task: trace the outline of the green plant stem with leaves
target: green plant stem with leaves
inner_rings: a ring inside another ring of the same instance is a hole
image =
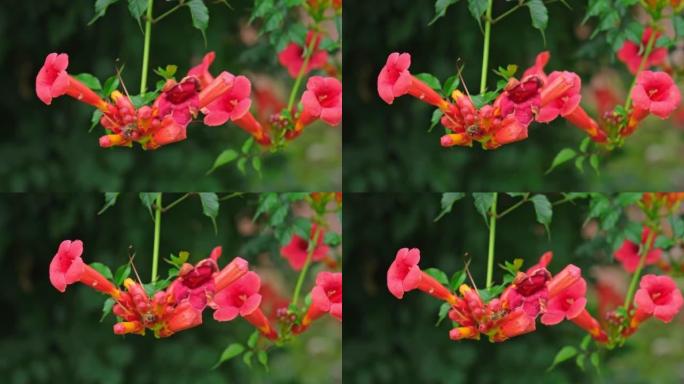
[[[159,255],[160,231],[162,207],[162,193],[158,193],[156,198],[155,207],[155,215],[154,238],[153,248],[152,269],[151,283],[156,282],[157,276],[158,263]]]
[[[143,58],[141,73],[140,95],[142,95],[146,92],[149,61],[150,46],[151,32],[152,16],[153,0],[148,0],[145,22],[145,33],[144,37]]]
[[[300,87],[309,62],[314,50],[315,44],[318,38],[317,25],[316,23],[312,28],[313,31],[311,40],[308,46],[306,46],[306,50],[303,62],[299,72],[289,96],[287,111],[291,113],[295,102],[295,99],[298,93]]]
[[[486,284],[486,288],[491,288],[493,281],[494,253],[494,249],[496,232],[497,210],[497,203],[498,193],[494,192],[493,195],[493,199],[492,204],[490,209],[489,228],[489,243],[488,252],[487,267]]]
[[[306,261],[298,277],[293,295],[292,301],[292,305],[296,306],[297,305],[302,286],[306,276],[315,250],[317,245],[320,234],[322,230],[318,227],[308,245]]]
[[[492,22],[491,18],[492,12],[493,0],[488,0],[487,10],[485,16],[484,42],[481,74],[480,91],[480,95],[486,91],[486,86],[488,70],[489,54],[490,43],[491,27]]]
[[[631,305],[633,297],[635,293],[637,283],[640,279],[641,273],[645,263],[645,260],[653,245],[654,238],[657,231],[651,227],[645,243],[641,246],[640,253],[640,257],[639,262],[635,271],[632,276],[624,303],[624,308],[628,311]]]

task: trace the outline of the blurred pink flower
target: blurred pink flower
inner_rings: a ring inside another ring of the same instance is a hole
[[[198,81],[201,89],[203,89],[211,83],[214,79],[208,69],[211,65],[215,59],[215,52],[211,51],[206,54],[202,59],[201,63],[191,68],[188,72],[187,76],[191,76],[195,77]]]
[[[632,273],[636,270],[640,259],[639,250],[640,246],[628,240],[624,240],[620,248],[615,253],[615,259],[619,261],[627,272]],[[651,243],[651,249],[646,257],[644,265],[649,265],[654,264],[661,258],[662,250],[653,247]],[[649,235],[650,231],[647,227],[643,227],[642,233],[641,246],[645,246],[645,244]]]
[[[636,110],[647,111],[657,116],[662,119],[668,118],[671,113],[678,107],[681,100],[681,95],[679,89],[671,77],[665,72],[642,71],[638,76],[635,85],[632,91],[632,97],[635,114],[639,115]]]
[[[328,313],[338,320],[342,321],[342,272],[333,273],[324,271],[319,273],[316,278],[316,282],[311,294],[311,304],[302,320],[302,326],[306,326],[324,314]]]
[[[312,225],[310,239],[303,239],[297,235],[293,235],[289,243],[285,246],[281,248],[281,256],[287,259],[290,265],[295,271],[299,271],[304,265],[306,261],[309,242],[311,240],[316,236],[316,232],[318,232],[318,238],[312,256],[312,261],[319,261],[324,259],[329,252],[329,247],[324,244],[324,231],[320,229],[316,225]]]
[[[296,78],[304,64],[304,58],[305,48],[309,46],[315,32],[309,31],[306,37],[305,46],[303,47],[295,43],[291,43],[283,50],[278,55],[279,63],[286,68],[291,77]],[[317,33],[316,40],[313,45],[313,50],[304,73],[307,73],[312,70],[322,68],[324,67],[328,60],[328,54],[326,51],[318,49],[321,41],[321,35]]]
[[[636,74],[637,71],[643,58],[644,53],[640,45],[630,40],[626,40],[618,52],[617,56],[619,60],[626,64],[632,74]],[[646,62],[644,69],[645,69],[662,64],[665,60],[667,55],[667,49],[663,47],[656,47],[654,46]],[[650,27],[646,27],[643,32],[641,44],[645,47],[652,34],[652,30]],[[657,33],[656,38],[660,34],[656,32]]]

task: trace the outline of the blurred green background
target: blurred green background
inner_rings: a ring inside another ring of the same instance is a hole
[[[49,284],[48,265],[63,239],[82,239],[84,243],[84,259],[87,263],[102,262],[114,268],[127,262],[129,244],[136,252],[136,265],[143,281],[148,281],[153,237],[153,221],[136,194],[122,194],[115,206],[98,217],[97,213],[103,204],[103,194],[0,194],[0,226],[5,229],[0,236],[0,303],[3,315],[0,320],[0,382],[9,384],[34,383],[141,383],[341,383],[341,325],[336,321],[324,317],[287,347],[269,350],[270,374],[255,361],[251,370],[238,358],[225,363],[215,370],[210,370],[228,343],[236,342],[245,343],[254,328],[240,318],[228,323],[219,323],[213,320],[210,311],[205,311],[203,325],[177,334],[167,339],[155,339],[150,332],[143,337],[137,335],[117,336],[112,333],[113,315],[99,323],[104,296],[80,284],[71,285],[63,295]],[[218,232],[215,236],[211,221],[203,215],[199,198],[192,196],[162,216],[160,256],[164,258],[181,250],[190,251],[192,263],[206,257],[214,246],[221,245],[224,253],[219,262],[221,267],[238,254],[258,268],[264,282],[280,282],[288,297],[297,276],[277,254],[278,246],[271,234],[258,231],[250,224],[257,202],[257,195],[246,195],[222,202],[217,220]],[[166,277],[168,265],[160,260],[159,274]],[[164,194],[165,205],[180,196]],[[303,289],[308,292],[313,280],[313,271]]]
[[[561,119],[550,125],[532,124],[527,140],[502,147],[493,151],[483,151],[476,142],[473,147],[444,149],[439,145],[440,127],[428,134],[433,108],[409,96],[398,98],[392,106],[384,103],[377,94],[377,75],[391,52],[409,52],[412,56],[411,73],[431,72],[442,81],[455,73],[458,58],[464,63],[463,77],[471,93],[476,93],[479,87],[483,38],[477,24],[468,11],[466,1],[461,1],[449,7],[444,17],[427,26],[434,15],[434,1],[372,1],[348,0],[345,4],[345,37],[349,43],[344,47],[346,91],[345,104],[347,128],[344,134],[344,182],[346,191],[425,191],[468,190],[473,191],[526,190],[562,191],[573,190],[609,191],[642,190],[672,190],[684,188],[684,168],[681,154],[684,150],[683,132],[670,120],[664,122],[652,117],[647,119],[622,149],[602,159],[602,175],[596,176],[587,164],[583,175],[569,163],[548,175],[544,175],[556,154],[564,147],[577,148],[585,134]],[[541,34],[531,26],[529,10],[522,8],[493,26],[490,53],[490,69],[517,63],[519,74],[534,62],[535,54],[549,49],[552,57],[546,70],[571,70],[578,73],[586,86],[594,74],[608,67],[619,69],[617,88],[627,89],[632,79],[621,62],[617,62],[602,33],[593,40],[586,40],[596,21],[580,24],[586,12],[586,1],[572,1],[570,11],[559,2],[548,4],[549,17],[545,47]],[[511,7],[514,2],[494,1],[493,15],[499,15]],[[489,72],[489,88],[494,87],[496,74]],[[584,101],[583,105],[592,113],[591,105]]]
[[[0,165],[0,191],[99,191],[114,190],[135,191],[155,189],[164,191],[215,190],[283,191],[288,190],[339,190],[341,186],[341,130],[317,123],[279,154],[268,156],[263,161],[263,178],[250,170],[245,177],[231,163],[208,176],[204,175],[221,151],[230,148],[239,150],[248,135],[235,126],[207,127],[195,122],[188,127],[188,140],[145,153],[140,147],[101,149],[97,139],[105,131],[99,126],[89,133],[92,108],[65,96],[46,106],[35,95],[35,77],[49,52],[67,52],[70,58],[69,71],[73,74],[89,72],[104,80],[115,73],[115,65],[124,65],[123,78],[129,90],[135,92],[139,87],[143,35],[135,20],[130,16],[125,0],[110,6],[105,17],[88,26],[93,14],[94,0],[13,0],[0,3],[0,33],[7,38],[0,39],[0,87],[6,91],[0,102],[0,112],[4,118],[0,146],[4,160]],[[181,76],[209,50],[216,51],[217,58],[211,69],[215,74],[224,69],[246,75],[253,80],[255,74],[272,76],[273,91],[286,98],[293,81],[278,64],[275,50],[263,38],[250,47],[242,42],[255,38],[256,31],[240,27],[246,23],[254,1],[230,1],[231,8],[207,0],[210,15],[206,47],[199,31],[193,28],[189,10],[181,9],[152,27],[149,83],[154,84],[158,79],[151,69],[175,63]],[[158,15],[172,7],[172,3],[156,0],[153,12]]]
[[[601,355],[602,376],[598,376],[587,362],[588,373],[583,373],[571,360],[546,373],[555,355],[565,345],[578,345],[585,333],[572,323],[564,322],[552,328],[538,323],[536,332],[495,344],[485,341],[450,341],[448,319],[435,328],[440,301],[418,291],[408,292],[401,301],[390,294],[386,284],[386,272],[399,248],[416,247],[421,250],[420,268],[437,267],[450,274],[463,268],[464,254],[469,254],[472,259],[470,266],[476,285],[484,285],[488,237],[488,229],[469,196],[454,204],[453,211],[437,222],[432,222],[440,211],[440,194],[400,194],[345,194],[344,223],[346,261],[345,274],[355,288],[345,291],[345,309],[343,374],[346,382],[362,384],[371,383],[468,383],[473,384],[498,383],[681,383],[684,379],[684,319],[681,315],[667,326],[654,320],[646,323],[623,348]],[[575,204],[567,203],[554,207],[550,241],[542,226],[536,223],[532,204],[526,204],[498,221],[496,239],[496,263],[524,258],[523,269],[535,263],[543,252],[550,250],[555,253],[549,268],[553,274],[569,263],[578,264],[590,285],[593,280],[589,271],[591,265],[612,263],[608,242],[584,240],[580,231],[588,210],[588,202],[580,201]],[[499,212],[512,205],[512,198],[502,196],[499,203]],[[494,282],[500,282],[504,271],[495,266]],[[595,313],[596,301],[590,296],[590,312]],[[560,200],[561,195],[548,195],[551,201]]]

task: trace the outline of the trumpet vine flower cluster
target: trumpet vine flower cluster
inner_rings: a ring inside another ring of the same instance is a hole
[[[200,64],[190,69],[186,76],[179,81],[169,77],[159,90],[142,96],[156,96],[149,105],[133,102],[133,98],[116,90],[107,95],[99,95],[76,77],[67,72],[69,58],[67,54],[52,53],[48,55],[36,78],[36,94],[43,103],[50,105],[53,99],[66,94],[79,101],[95,107],[101,112],[100,123],[108,133],[98,140],[101,147],[130,146],[136,141],[145,149],[155,149],[187,138],[187,127],[201,112],[204,116],[204,124],[211,126],[219,126],[231,121],[254,137],[255,141],[264,146],[270,145],[271,141],[270,135],[254,117],[249,110],[251,105],[251,82],[244,76],[236,76],[224,70],[215,78],[208,69],[215,57],[214,52],[209,52]]]
[[[616,337],[626,337],[632,334],[643,321],[652,317],[668,323],[682,308],[682,294],[670,276],[644,275],[634,299],[635,312],[628,319],[629,326],[620,326],[618,335],[614,334],[616,328],[600,322],[587,309],[587,285],[580,268],[570,263],[554,276],[547,268],[552,259],[552,252],[544,253],[536,264],[525,271],[517,271],[507,284],[500,287],[500,294],[495,297],[484,296],[476,287],[465,284],[449,288],[419,267],[420,249],[401,248],[387,271],[387,283],[390,293],[401,300],[406,292],[417,289],[443,301],[448,305],[448,316],[453,326],[448,335],[453,340],[474,339],[478,340],[484,335],[492,342],[501,342],[536,330],[537,318],[543,325],[552,326],[568,320],[587,332],[597,342],[603,344],[613,343]]]
[[[121,288],[117,286],[100,272],[83,261],[83,243],[79,240],[64,240],[50,263],[49,273],[50,283],[61,292],[65,292],[67,286],[79,282],[111,297],[114,302],[112,309],[118,320],[113,329],[114,334],[145,334],[146,330],[151,330],[157,338],[168,337],[178,332],[201,325],[203,312],[207,307],[213,310],[213,318],[220,322],[231,321],[239,316],[254,326],[266,339],[277,341],[281,335],[262,310],[261,279],[257,273],[249,270],[249,262],[237,256],[221,269],[217,264],[222,252],[221,246],[214,248],[209,256],[193,265],[185,262],[180,266],[174,279],[163,288],[156,290],[149,285],[145,285],[125,277]],[[342,273],[320,272],[312,291],[312,301],[306,313],[291,327],[301,333],[315,320],[328,313],[341,321],[342,313]]]

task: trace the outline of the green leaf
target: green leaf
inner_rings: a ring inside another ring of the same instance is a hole
[[[549,230],[549,225],[552,219],[552,206],[548,199],[545,195],[538,194],[533,196],[530,200],[534,205],[537,223],[538,222],[546,227],[547,233]]]
[[[257,156],[256,156],[254,157],[253,157],[251,162],[252,164],[252,168],[257,172],[261,172],[261,158]]]
[[[166,80],[173,79],[177,71],[177,66],[175,65],[169,64],[164,68],[160,67],[154,70],[154,73]]]
[[[202,0],[191,0],[186,3],[189,9],[191,14],[193,27],[194,27],[200,30],[204,39],[206,44],[206,36],[205,32],[208,26],[209,19],[209,15],[208,10],[206,6]]]
[[[440,284],[447,286],[449,285],[449,280],[447,276],[444,272],[437,268],[429,268],[424,270],[424,272],[436,279]]]
[[[251,148],[252,148],[255,141],[253,137],[251,135],[243,144],[241,148],[241,152],[246,155],[247,154],[248,154]]]
[[[456,271],[452,276],[449,283],[449,287],[451,291],[456,291],[460,285],[464,282],[467,276],[465,270],[459,270],[461,271]]]
[[[584,172],[584,163],[586,159],[586,157],[584,156],[579,156],[575,158],[575,166],[581,174],[582,173]]]
[[[119,194],[119,192],[106,192],[105,195],[105,203],[103,207],[98,211],[97,215],[99,215],[106,211],[108,208],[115,205]]]
[[[341,241],[341,237],[340,234],[333,232],[326,232],[324,236],[324,243],[332,247],[336,247],[340,245]],[[307,235],[306,235],[302,238],[306,238]]]
[[[202,193],[198,193],[202,204],[203,214],[210,218],[214,227],[215,234],[217,232],[216,218],[219,210],[219,205],[218,194],[211,192],[206,192]]]
[[[91,74],[87,73],[82,73],[74,76],[77,79],[87,86],[89,88],[93,90],[101,90],[102,88],[100,81],[96,77]]]
[[[100,273],[106,278],[109,280],[113,280],[113,276],[111,271],[109,267],[103,264],[98,262],[95,262],[88,265]]]
[[[600,358],[598,352],[593,352],[590,356],[590,360],[595,369],[600,372]]]
[[[481,29],[481,21],[482,17],[486,11],[488,6],[488,0],[468,0],[468,9],[473,17],[475,18]]]
[[[465,193],[459,192],[450,192],[442,194],[441,202],[441,206],[442,210],[438,216],[434,220],[435,222],[441,219],[445,215],[451,211],[455,202],[465,197]]]
[[[100,319],[101,323],[111,311],[114,304],[115,304],[115,300],[113,298],[109,298],[104,302],[102,310],[102,315]]]
[[[114,276],[114,281],[117,286],[119,286],[123,284],[124,280],[130,276],[131,271],[131,267],[130,263],[126,263],[128,264],[123,265],[118,268],[117,269]]]
[[[247,351],[243,356],[243,361],[248,367],[252,368],[252,364],[253,352],[251,351]]]
[[[600,174],[599,167],[599,158],[597,154],[592,154],[590,157],[590,164],[593,169],[598,176]]]
[[[453,92],[457,89],[460,84],[460,79],[458,75],[454,75],[446,79],[444,83],[442,91],[444,97],[449,98]]]
[[[548,24],[548,12],[546,6],[542,0],[529,0],[524,4],[529,8],[530,14],[532,21],[532,26],[540,31],[545,43],[545,36],[544,32]]]
[[[592,338],[590,334],[587,334],[582,340],[580,346],[580,348],[584,351],[586,351],[588,347],[590,342],[591,342]]]
[[[241,354],[245,351],[245,347],[239,343],[231,343],[222,353],[218,361],[212,368],[213,369],[217,368],[221,364]]]
[[[259,338],[260,332],[257,330],[252,333],[249,338],[247,344],[248,347],[254,349],[256,345]]]
[[[440,323],[445,319],[448,314],[448,313],[451,308],[451,304],[445,302],[441,305],[439,310],[438,319],[435,325],[435,326],[439,326]]]
[[[235,151],[231,149],[227,149],[222,152],[216,159],[211,169],[207,173],[207,175],[211,173],[218,168],[231,162],[238,158],[239,154]]]
[[[576,358],[576,365],[583,371],[585,371],[585,365],[586,355],[584,354],[578,354]]]
[[[105,82],[103,87],[102,88],[102,95],[106,98],[108,98],[114,90],[115,90],[119,87],[120,81],[117,75],[108,78]]]
[[[237,167],[241,174],[242,173],[244,175],[246,171],[245,168],[247,160],[247,158],[240,158],[237,163]]]
[[[268,360],[268,356],[266,351],[262,350],[260,350],[257,354],[257,358],[259,362],[266,370],[267,371],[269,371]]]
[[[140,194],[139,192],[139,197],[143,205],[147,208],[149,212],[151,217],[154,217],[152,208],[156,198],[157,198],[158,193],[154,192],[141,192]]]
[[[589,137],[585,137],[582,141],[579,148],[581,152],[586,152],[590,143],[591,143],[591,138]]]
[[[102,111],[98,109],[95,109],[91,117],[91,126],[88,132],[92,132],[92,131],[99,123],[103,115]]]
[[[577,354],[576,348],[572,346],[564,346],[556,355],[552,364],[547,370],[547,372],[551,371],[556,365],[573,357]]]
[[[255,221],[259,218],[261,214],[265,213],[269,213],[273,210],[278,206],[279,202],[278,194],[274,193],[262,193],[259,197],[259,201],[257,209],[254,215],[252,220]]]
[[[449,6],[454,4],[460,0],[437,0],[435,3],[435,15],[428,25],[429,25],[433,24],[436,20],[444,16],[446,11]]]
[[[431,124],[427,132],[431,132],[433,128],[439,124],[443,115],[443,112],[438,108],[433,111],[433,113],[431,119]]]
[[[625,207],[634,204],[638,202],[642,199],[643,193],[637,192],[625,192],[623,193],[619,193],[616,197],[616,201],[620,206]]]
[[[147,10],[148,0],[128,0],[128,8],[130,13],[135,20],[140,24],[140,19],[143,14]]]
[[[494,197],[494,193],[473,193],[474,203],[477,210],[483,217],[488,227],[489,225],[489,219],[490,209],[493,203]]]
[[[115,3],[119,1],[117,0],[97,0],[94,5],[95,13],[94,17],[89,21],[88,25],[89,25],[93,24],[96,20],[105,15],[107,9],[110,5]]]
[[[435,89],[433,90],[441,91],[441,85],[440,81],[436,77],[431,74],[427,73],[421,73],[416,75],[415,76],[415,77],[427,84],[430,88]]]
[[[170,255],[170,260],[167,260],[168,263],[175,266],[179,268],[185,263],[189,260],[190,253],[186,251],[180,251],[178,257],[173,254]]]
[[[549,174],[553,169],[562,164],[572,159],[577,155],[574,149],[568,148],[564,148],[554,158],[550,167],[545,174]]]

